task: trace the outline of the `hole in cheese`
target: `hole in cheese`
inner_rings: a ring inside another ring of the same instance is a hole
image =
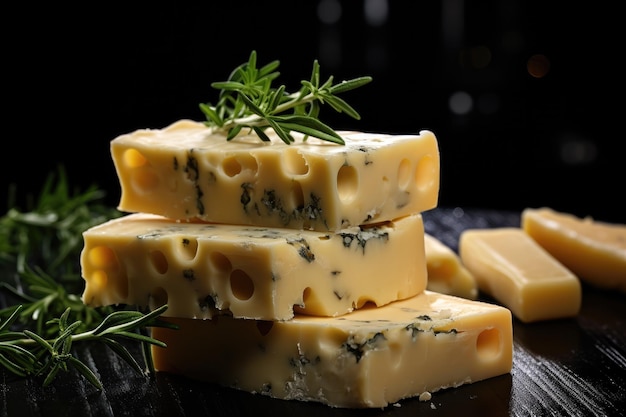
[[[308,287],[304,289],[303,294],[303,305],[306,304],[307,300],[311,297],[311,289],[312,288]]]
[[[424,156],[419,162],[416,169],[415,174],[415,183],[418,188],[425,190],[430,188],[434,186],[435,180],[438,176],[436,163],[432,155],[429,154]]]
[[[368,309],[372,309],[377,307],[375,302],[370,299],[366,297],[362,297],[357,300],[357,301],[354,306],[357,309],[364,309],[362,310]]]
[[[411,162],[407,158],[403,158],[400,162],[398,169],[398,187],[404,191],[409,185],[411,180]]]
[[[250,172],[256,173],[258,170],[258,162],[256,158],[252,155],[250,154],[242,154],[244,155],[239,155],[238,159],[240,164],[241,165],[243,170],[252,171]]]
[[[250,276],[246,273],[239,269],[231,271],[230,280],[232,294],[238,299],[241,300],[247,300],[251,298],[254,292],[254,284]]]
[[[230,177],[234,177],[240,173],[244,170],[248,170],[256,172],[258,168],[258,163],[254,156],[250,155],[241,154],[236,156],[225,157],[222,163],[222,169],[225,174]]]
[[[240,164],[237,160],[236,158],[231,156],[232,157],[229,157],[225,158],[222,164],[222,169],[225,174],[230,177],[233,177],[241,172],[242,168]]]
[[[164,274],[168,271],[169,265],[167,260],[163,252],[159,251],[152,251],[150,254],[150,261],[155,270],[160,274]]]
[[[119,264],[116,256],[114,252],[111,248],[104,246],[98,246],[93,248],[89,252],[89,261],[94,268],[107,269],[118,268]]]
[[[302,303],[299,305],[294,305],[293,308],[294,312],[297,313],[307,315],[326,315],[324,302],[320,299],[317,293],[312,290],[314,289],[308,287],[303,290]]]
[[[213,252],[210,256],[210,261],[213,268],[217,271],[223,273],[228,273],[232,270],[232,265],[229,259],[225,255],[220,252]]]
[[[161,287],[156,287],[150,295],[149,307],[152,311],[168,303],[168,295],[166,291]]]
[[[135,149],[129,149],[124,152],[123,161],[126,166],[130,168],[136,168],[144,166],[147,164],[147,159],[140,152]]]
[[[89,250],[88,255],[89,262],[92,268],[96,269],[91,275],[89,281],[90,285],[94,287],[96,291],[100,290],[105,291],[114,291],[122,298],[126,298],[128,293],[128,283],[125,275],[120,273],[120,263],[114,251],[110,248],[106,246],[98,246]],[[106,286],[107,290],[104,290]]]
[[[108,277],[105,271],[101,270],[96,270],[90,275],[89,280],[89,286],[92,287],[92,292],[97,293],[101,292],[107,285]]]
[[[302,303],[299,305],[294,305],[293,308],[295,313],[306,314],[307,314],[306,310],[307,302],[312,300],[312,295],[313,297],[312,291],[310,287],[308,287],[304,289],[302,297]]]
[[[283,167],[286,172],[295,175],[304,175],[308,173],[309,169],[307,162],[303,156],[299,153],[297,149],[290,148],[285,151],[283,156],[284,158],[284,162]]]
[[[500,355],[501,348],[500,337],[500,333],[499,329],[495,328],[483,330],[478,336],[476,342],[476,350],[479,357],[485,360],[493,359]]]
[[[150,168],[149,163],[145,156],[135,149],[129,149],[124,152],[122,159],[124,165],[131,169],[129,180],[134,190],[138,193],[155,188],[159,183],[159,178]]]
[[[337,189],[339,198],[343,203],[347,203],[353,200],[357,194],[358,186],[358,173],[356,169],[352,166],[347,165],[343,165],[339,170],[337,176]]]

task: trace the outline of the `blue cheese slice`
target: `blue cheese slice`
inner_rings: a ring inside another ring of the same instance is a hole
[[[381,408],[405,398],[414,397],[508,373],[512,368],[512,320],[510,311],[502,306],[426,291],[416,296],[376,308],[364,308],[342,317],[328,318],[298,315],[292,320],[279,322],[236,319],[228,316],[220,316],[213,320],[166,318],[180,327],[176,330],[153,327],[152,336],[167,343],[167,348],[153,347],[153,359],[157,371],[173,373],[279,399],[321,402],[333,407],[352,408]]]
[[[121,187],[120,211],[152,213],[179,220],[198,219],[211,222],[326,231],[334,231],[349,227],[380,222],[422,212],[436,207],[439,189],[439,156],[437,139],[431,131],[423,131],[418,135],[394,135],[339,131],[346,142],[345,146],[310,138],[304,141],[297,134],[295,143],[287,145],[269,130],[270,142],[262,142],[257,135],[240,135],[229,142],[221,133],[212,133],[204,124],[188,120],[181,120],[163,129],[144,129],[120,136],[111,141],[111,152]]]
[[[295,312],[324,316],[336,316],[348,313],[370,302],[378,306],[417,294],[426,288],[427,280],[422,216],[418,214],[375,225],[349,228],[334,232],[328,232],[176,221],[152,214],[136,213],[106,222],[84,232],[84,246],[81,256],[81,273],[86,283],[82,298],[85,303],[92,306],[127,304],[153,308],[168,304],[166,315],[187,318],[209,318],[219,311],[226,311],[237,317],[270,320],[290,320]]]

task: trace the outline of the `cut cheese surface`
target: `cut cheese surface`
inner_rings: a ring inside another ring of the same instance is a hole
[[[123,216],[84,231],[84,246],[81,256],[81,272],[86,284],[82,299],[86,304],[94,306],[126,304],[155,308],[168,303],[166,315],[187,318],[210,318],[220,309],[238,317],[272,320],[292,319],[294,312],[324,316],[342,315],[369,302],[380,305],[412,296],[424,290],[427,284],[422,215],[418,214],[373,226],[349,228],[335,233],[203,223],[178,222],[155,215],[140,213]]]
[[[626,293],[626,225],[601,222],[588,217],[580,218],[568,213],[558,212],[549,208],[527,208],[522,213],[522,227],[532,238],[581,279],[595,286],[607,289],[617,289]]]
[[[429,234],[425,234],[425,250],[427,266],[427,272],[428,278],[427,289],[433,291],[457,296],[470,299],[476,299],[478,295],[478,290],[475,278],[473,276],[462,263],[458,255],[450,248],[435,237]]]
[[[174,219],[199,219],[212,222],[328,231],[385,221],[436,208],[439,189],[439,156],[437,140],[432,132],[423,131],[418,135],[396,135],[350,132],[337,132],[345,139],[345,146],[310,138],[305,141],[299,138],[288,146],[270,131],[271,142],[263,142],[255,135],[241,135],[228,142],[224,135],[212,133],[203,123],[181,120],[163,129],[139,130],[115,138],[111,143],[111,152],[121,187],[120,210],[127,212],[141,212],[157,214]]]
[[[512,323],[510,310],[500,306],[427,291],[416,296],[376,308],[365,308],[341,317],[329,318],[297,315],[293,320],[277,322],[236,319],[222,315],[213,320],[166,318],[178,325],[179,329],[152,328],[152,336],[167,343],[167,348],[153,347],[153,359],[157,371],[174,373],[254,393],[287,400],[316,401],[335,407],[365,408],[384,407],[402,399],[482,380],[510,372],[512,367]]]
[[[581,304],[581,285],[577,277],[540,246],[520,228],[498,228],[494,229],[467,229],[462,232],[459,241],[459,252],[463,263],[475,276],[480,290],[490,295],[509,308],[517,318],[524,322],[530,322],[569,317],[578,314]]]

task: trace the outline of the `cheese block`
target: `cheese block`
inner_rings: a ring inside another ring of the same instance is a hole
[[[81,256],[81,273],[86,283],[82,298],[85,303],[92,306],[127,304],[155,308],[167,303],[169,307],[165,315],[188,318],[210,318],[219,310],[243,318],[283,320],[292,318],[295,310],[301,313],[328,316],[342,315],[369,302],[379,306],[400,299],[412,296],[424,290],[427,283],[422,216],[418,214],[379,224],[344,229],[333,233],[302,230],[174,221],[157,215],[136,212],[101,224],[84,231],[84,246]]]
[[[626,225],[597,221],[590,217],[580,218],[568,213],[559,212],[547,207],[541,208],[527,208],[522,213],[522,228],[539,244],[581,279],[594,286],[606,289],[615,289],[626,293]]]
[[[327,231],[335,231],[348,227],[375,223],[422,212],[436,207],[439,189],[439,156],[437,139],[431,131],[423,131],[418,135],[394,135],[339,131],[347,144],[339,145],[310,137],[305,141],[294,133],[296,141],[288,146],[269,130],[270,142],[263,142],[254,134],[242,134],[228,142],[222,133],[212,133],[203,123],[181,120],[163,129],[146,129],[119,136],[111,141],[111,153],[121,186],[120,211],[152,213],[175,219],[199,219],[212,222]]]
[[[540,246],[520,228],[513,227],[490,229],[467,229],[462,232],[459,239],[459,251],[462,262],[475,277],[480,290],[490,295],[509,308],[517,318],[524,322],[530,322],[575,316],[579,312],[581,304],[581,286],[577,277]]]
[[[469,299],[476,299],[478,295],[478,290],[475,278],[462,263],[458,255],[450,248],[438,239],[430,234],[425,234],[425,251],[427,267],[427,274],[428,278],[427,289],[433,291],[457,296]]]
[[[276,322],[239,319],[221,315],[214,320],[165,318],[178,325],[179,329],[152,328],[152,336],[167,343],[167,348],[155,347],[151,348],[156,371],[173,373],[279,399],[321,402],[333,407],[352,408],[381,408],[405,398],[427,395],[438,390],[478,381],[510,372],[512,367],[512,321],[510,311],[502,306],[427,291],[416,296],[376,308],[364,308],[342,317],[329,318],[297,315],[293,320]]]

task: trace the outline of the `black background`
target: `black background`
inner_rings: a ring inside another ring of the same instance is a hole
[[[625,222],[623,150],[623,22],[614,3],[592,2],[488,1],[469,2],[457,0],[419,2],[390,0],[386,22],[380,25],[370,25],[364,15],[365,5],[377,2],[339,1],[342,17],[334,24],[322,23],[317,10],[322,1],[245,1],[193,3],[151,2],[149,7],[115,6],[103,2],[71,7],[52,3],[6,6],[2,16],[3,140],[0,176],[3,191],[13,182],[18,188],[18,204],[22,195],[37,194],[47,175],[61,165],[79,189],[95,183],[106,190],[110,204],[117,204],[119,189],[108,146],[115,136],[141,128],[161,128],[181,118],[203,120],[197,103],[214,101],[217,93],[209,83],[225,80],[234,67],[246,61],[251,51],[256,49],[260,65],[280,59],[281,82],[290,91],[297,91],[300,80],[309,78],[314,58],[320,61],[322,78],[333,75],[337,81],[371,74],[373,83],[342,96],[363,116],[359,122],[325,108],[321,117],[335,128],[394,133],[416,133],[423,128],[436,132],[441,151],[441,186],[439,205],[512,210],[543,206],[609,221]],[[474,106],[462,116],[450,111],[449,98],[460,90],[472,96]],[[531,77],[526,67],[530,57],[542,53],[550,62],[549,72],[542,78]],[[488,52],[488,60],[479,60],[481,51]]]

